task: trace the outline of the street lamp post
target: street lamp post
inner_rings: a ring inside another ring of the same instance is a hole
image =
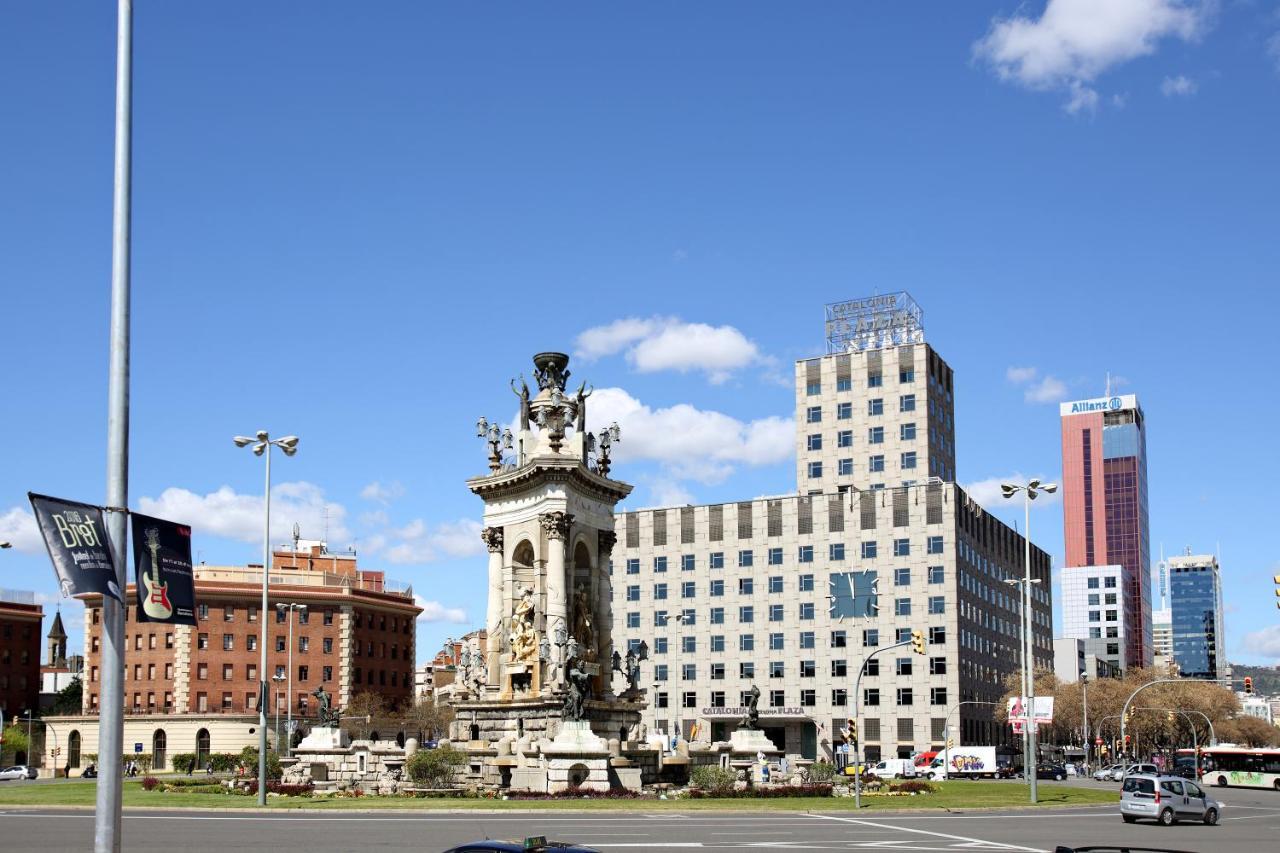
[[[271,561],[270,526],[271,447],[275,446],[291,457],[297,452],[298,436],[291,435],[272,440],[266,430],[258,430],[254,437],[236,436],[233,440],[237,447],[252,446],[254,455],[266,457],[264,504],[264,551],[259,632],[260,661],[258,702],[259,708],[259,741],[258,806],[266,806],[266,755],[267,749],[266,688],[267,648],[266,625],[267,620],[269,575]]]
[[[861,766],[862,744],[860,729],[860,714],[858,708],[860,696],[860,681],[866,670],[867,663],[881,653],[909,645],[914,646],[917,641],[913,638],[874,651],[864,659],[855,680],[855,686],[853,700],[853,726],[855,779],[855,808],[861,809]]]
[[[285,676],[278,674],[274,674],[271,678],[275,685],[275,687],[272,692],[273,694],[275,725],[277,752],[280,739],[279,717],[280,695],[280,686],[285,680]]]
[[[288,632],[287,683],[286,702],[287,710],[286,733],[286,756],[291,757],[292,738],[293,734],[292,711],[293,702],[292,683],[293,616],[294,610],[304,615],[309,607],[305,604],[291,603],[277,603],[277,612],[283,613],[287,611]]]
[[[1031,566],[1031,539],[1029,527],[1029,511],[1031,503],[1041,492],[1051,494],[1057,491],[1057,484],[1044,484],[1038,479],[1032,479],[1024,485],[1003,483],[1001,487],[1003,498],[1008,499],[1019,492],[1024,494],[1024,575],[1022,591],[1023,602],[1022,625],[1023,630],[1022,645],[1023,650],[1022,673],[1024,707],[1029,703],[1028,723],[1024,727],[1024,740],[1027,748],[1024,754],[1024,769],[1030,780],[1030,800],[1033,804],[1038,802],[1036,755],[1037,726],[1035,721],[1034,672],[1032,659],[1031,598],[1032,573]],[[1028,773],[1026,766],[1028,759],[1032,766]]]
[[[1087,694],[1087,688],[1088,676],[1087,672],[1080,672],[1080,678],[1082,689],[1083,736],[1085,755],[1085,773],[1089,772],[1091,752],[1091,744],[1088,721]]]

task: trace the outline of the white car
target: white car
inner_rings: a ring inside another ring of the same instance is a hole
[[[36,779],[39,773],[36,768],[23,765],[15,765],[0,770],[0,780],[13,780]]]

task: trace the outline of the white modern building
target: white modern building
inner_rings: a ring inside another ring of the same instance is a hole
[[[1018,588],[1005,582],[1023,576],[1024,540],[954,484],[953,372],[924,341],[920,311],[905,293],[828,306],[828,355],[796,363],[798,494],[720,504],[619,512],[616,522],[617,545],[612,555],[614,632],[618,644],[649,651],[642,684],[654,693],[648,726],[702,740],[727,740],[753,687],[760,689],[760,720],[776,745],[794,757],[832,759],[847,718],[861,713],[864,750],[869,761],[943,747],[949,730],[957,743],[988,744],[1011,741],[1011,734],[991,717],[1020,661],[1020,606]],[[1053,661],[1049,555],[1033,546],[1033,654],[1038,668]],[[909,639],[913,630],[924,631],[928,646],[923,656],[904,645],[870,660],[858,696],[853,689],[863,661],[878,650]]]
[[[1122,669],[1086,650],[1086,641],[1074,638],[1060,637],[1053,640],[1054,656],[1054,673],[1059,682],[1068,683],[1075,683],[1083,673],[1090,680],[1105,678],[1119,678],[1122,674]]]
[[[1172,612],[1167,606],[1152,610],[1153,664],[1153,668],[1162,673],[1176,671],[1173,654]]]
[[[1065,569],[1061,574],[1061,590],[1063,614],[1062,637],[1084,641],[1084,654],[1093,656],[1123,671],[1125,664],[1125,634],[1127,622],[1127,599],[1122,593],[1124,570],[1120,565],[1103,566],[1082,566]]]

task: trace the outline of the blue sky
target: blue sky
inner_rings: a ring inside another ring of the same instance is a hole
[[[135,30],[134,314],[131,504],[195,524],[197,556],[215,564],[257,559],[262,465],[229,438],[260,428],[302,436],[299,455],[276,464],[278,542],[296,519],[307,537],[320,537],[327,513],[332,548],[358,547],[363,565],[412,582],[429,609],[420,626],[419,659],[482,618],[484,590],[478,503],[462,483],[485,468],[475,417],[511,417],[509,382],[538,350],[566,349],[625,431],[615,474],[638,485],[629,505],[727,500],[792,490],[790,362],[821,352],[823,303],[906,289],[924,306],[927,337],[956,370],[958,475],[963,483],[1059,471],[1057,399],[1101,395],[1108,370],[1148,413],[1153,544],[1222,551],[1232,660],[1280,662],[1280,636],[1269,576],[1280,569],[1273,535],[1274,386],[1280,114],[1280,3],[1261,2],[971,0],[963,3],[767,3],[486,5],[397,3],[139,4]],[[0,533],[17,547],[0,555],[0,585],[54,596],[53,574],[30,525],[26,490],[97,502],[104,494],[114,52],[114,4],[64,1],[11,7],[0,40],[0,75],[9,82],[0,151],[0,289],[3,293],[4,418],[0,418]],[[1061,506],[1036,512],[1033,537],[1061,559]]]

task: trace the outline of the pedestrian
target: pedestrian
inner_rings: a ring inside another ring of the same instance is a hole
[[[211,776],[213,775],[213,769],[211,760],[206,763],[206,775]]]
[[[68,759],[65,765],[64,772],[64,778],[70,778],[71,763]]]

